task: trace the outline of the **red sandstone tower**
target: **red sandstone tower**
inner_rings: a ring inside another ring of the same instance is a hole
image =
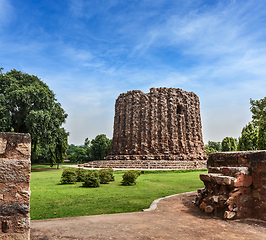
[[[203,141],[199,99],[195,93],[173,88],[151,88],[149,93],[145,94],[138,90],[130,91],[120,94],[116,101],[115,108],[114,128],[113,137],[113,144],[111,148],[110,154],[105,160],[167,160],[182,161],[186,160],[197,161],[206,160],[206,154]]]

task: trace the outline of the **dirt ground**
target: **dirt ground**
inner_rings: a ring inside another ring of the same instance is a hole
[[[160,239],[216,239],[239,239],[243,240],[248,239],[257,240],[266,239],[266,222],[253,219],[235,220],[226,221],[215,217],[205,215],[195,206],[191,203],[195,198],[196,193],[189,193],[185,194],[181,194],[155,201],[151,206],[155,210],[139,212],[117,214],[99,215],[80,217],[67,218],[43,220],[35,220],[31,221],[31,240],[80,239],[93,239],[97,240],[112,239],[137,239],[141,240]]]

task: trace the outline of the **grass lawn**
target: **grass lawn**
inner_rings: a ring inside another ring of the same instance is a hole
[[[51,169],[53,170],[35,171],[31,173],[31,209],[30,214],[32,220],[37,219],[59,218],[68,217],[116,213],[140,211],[147,208],[153,200],[166,196],[184,192],[196,191],[199,188],[204,187],[203,183],[199,178],[199,174],[206,173],[207,170],[189,172],[167,171],[146,171],[138,177],[136,186],[121,186],[122,176],[125,171],[114,171],[115,181],[108,184],[103,184],[98,188],[87,188],[81,187],[82,183],[78,183],[71,185],[61,185],[60,180],[63,169]]]
[[[32,164],[31,166],[32,170],[34,170],[38,168],[51,168],[49,169],[56,168],[57,168],[57,164],[54,164],[52,168],[50,166],[50,164],[46,163],[44,164]],[[61,163],[59,164],[60,168],[62,167],[64,168],[69,166],[67,165],[75,165],[75,163]]]

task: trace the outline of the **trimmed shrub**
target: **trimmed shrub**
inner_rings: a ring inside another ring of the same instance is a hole
[[[102,184],[106,184],[110,182],[110,181],[114,181],[113,169],[109,168],[107,169],[103,169],[99,170],[99,176],[101,185]]]
[[[84,182],[84,177],[87,171],[88,170],[86,170],[82,168],[77,168],[75,169],[76,175],[76,182]]]
[[[110,176],[111,180],[109,181],[115,181],[115,178],[113,172],[114,174],[114,170],[112,168],[108,168],[108,169]]]
[[[122,177],[123,178],[122,183],[122,185],[127,186],[135,185],[136,184],[136,180],[140,174],[139,172],[132,170],[128,170],[130,171],[126,171]]]
[[[75,169],[71,168],[66,168],[68,169],[64,169],[61,176],[61,181],[60,179],[61,184],[74,184],[76,181],[76,174]]]
[[[84,183],[81,185],[84,187],[96,188],[100,186],[100,181],[98,172],[93,171],[89,171],[85,174],[84,179]]]

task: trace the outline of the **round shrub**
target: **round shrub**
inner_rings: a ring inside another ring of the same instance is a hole
[[[68,169],[64,169],[62,173],[60,182],[63,184],[74,184],[76,181],[76,174],[75,169],[71,168],[66,168]]]
[[[101,185],[102,184],[106,184],[110,182],[110,181],[114,181],[113,169],[109,168],[107,169],[103,169],[99,170],[99,176]]]
[[[113,172],[114,174],[114,170],[112,168],[108,168],[108,169],[110,176],[111,180],[109,181],[115,181],[115,178]]]
[[[86,170],[82,168],[77,168],[75,169],[76,175],[76,182],[84,182],[84,177],[87,171],[88,170]]]
[[[140,174],[139,172],[132,170],[128,170],[130,171],[126,171],[122,177],[123,178],[122,183],[122,185],[127,186],[135,185],[136,184],[136,180]]]
[[[100,181],[98,172],[93,171],[89,171],[85,174],[84,178],[84,182],[82,186],[85,187],[96,188],[100,186]]]

